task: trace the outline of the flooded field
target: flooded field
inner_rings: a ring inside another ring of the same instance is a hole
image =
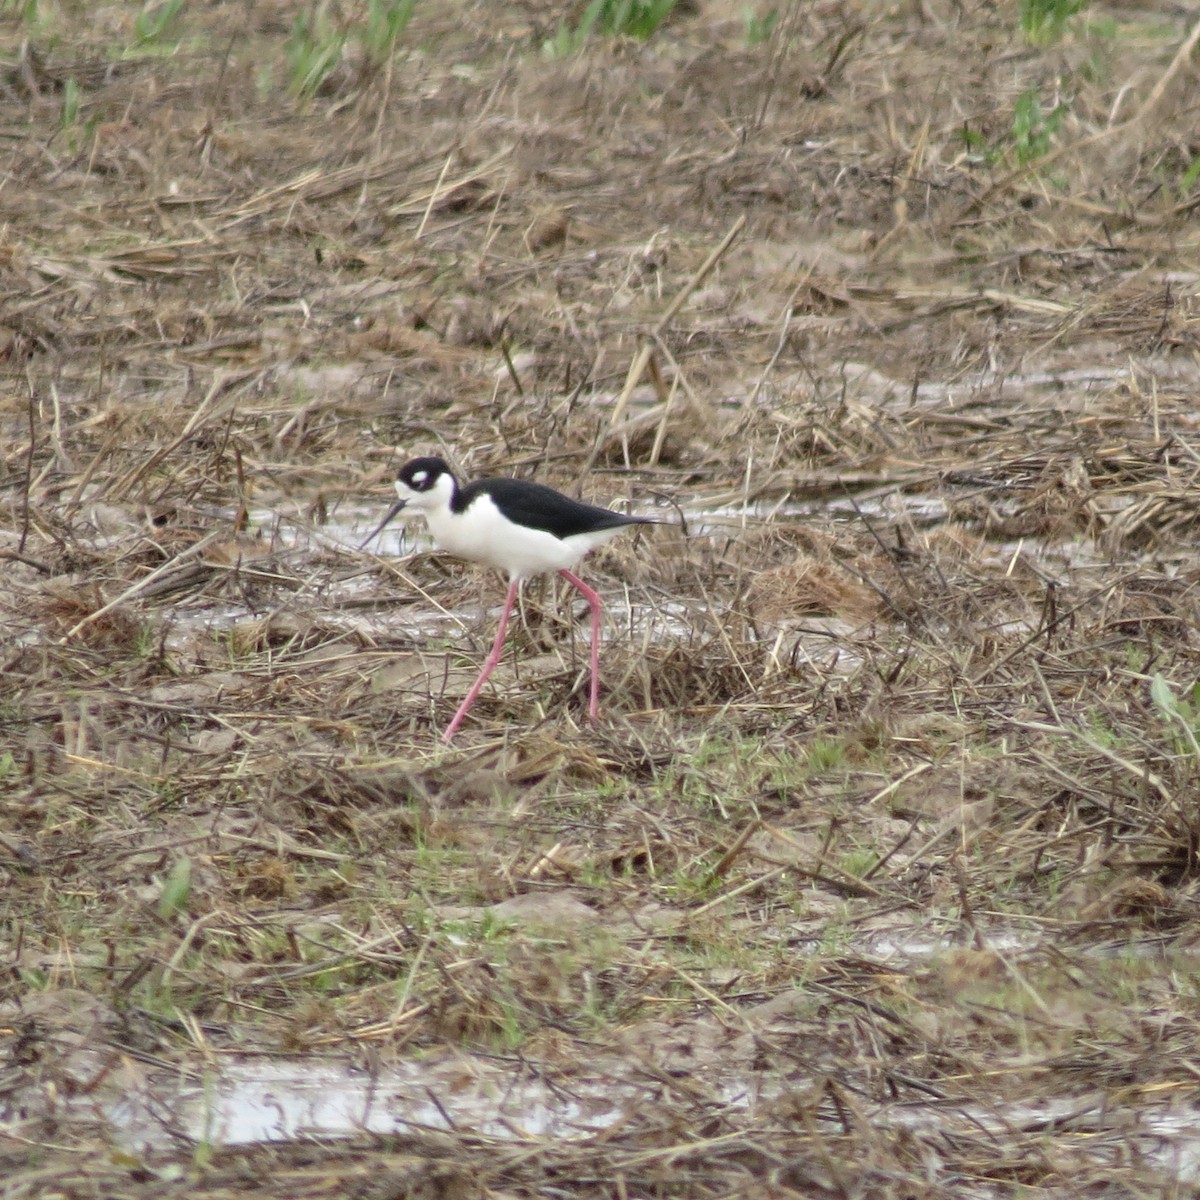
[[[1188,139],[1200,26],[1179,4],[677,3],[641,27],[617,26],[616,6],[459,3],[37,3],[0,10],[0,445],[0,1200],[260,1196],[334,1198],[634,1197],[1111,1198],[1191,1195],[1198,1183],[1200,640],[1197,631],[1200,326],[1196,148]],[[600,720],[589,722],[589,605],[553,576],[524,586],[503,658],[449,746],[440,737],[488,655],[507,582],[438,551],[420,519],[380,525],[399,463],[440,454],[465,478],[512,476],[654,520],[592,555],[579,570],[603,598]]]

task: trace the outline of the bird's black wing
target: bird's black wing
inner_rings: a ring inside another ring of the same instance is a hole
[[[451,507],[457,512],[462,512],[482,494],[488,495],[507,519],[526,527],[547,532],[560,539],[583,533],[637,524],[655,523],[652,519],[626,515],[570,498],[547,486],[530,481],[496,478],[476,481],[460,488]]]

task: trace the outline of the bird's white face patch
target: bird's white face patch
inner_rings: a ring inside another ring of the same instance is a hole
[[[453,477],[448,471],[422,468],[395,480],[395,489],[398,497],[415,511],[428,512],[443,508],[448,509],[454,494],[455,485]]]

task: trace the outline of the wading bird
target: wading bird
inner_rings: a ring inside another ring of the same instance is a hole
[[[507,573],[510,582],[494,643],[481,671],[442,736],[450,742],[501,657],[510,615],[524,579],[554,570],[576,588],[589,603],[592,620],[589,718],[596,720],[599,708],[599,648],[602,603],[599,595],[570,570],[589,552],[631,526],[658,523],[652,518],[626,515],[576,500],[540,483],[504,478],[485,478],[461,486],[445,461],[438,457],[418,457],[401,466],[395,485],[398,498],[382,522],[363,543],[371,541],[401,511],[407,509],[423,514],[436,545],[457,557],[490,566]]]

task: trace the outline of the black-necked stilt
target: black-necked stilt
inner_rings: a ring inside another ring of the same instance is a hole
[[[510,583],[493,645],[480,673],[443,734],[444,741],[451,740],[501,656],[511,611],[523,580],[555,570],[586,598],[592,617],[590,700],[589,717],[596,720],[599,704],[599,645],[602,606],[599,595],[569,570],[587,554],[630,526],[657,523],[654,519],[623,514],[572,499],[543,484],[506,478],[486,478],[460,486],[446,462],[438,457],[418,457],[401,466],[395,486],[398,498],[384,519],[362,545],[374,538],[401,510],[408,508],[423,514],[437,546],[457,556],[507,572]]]

